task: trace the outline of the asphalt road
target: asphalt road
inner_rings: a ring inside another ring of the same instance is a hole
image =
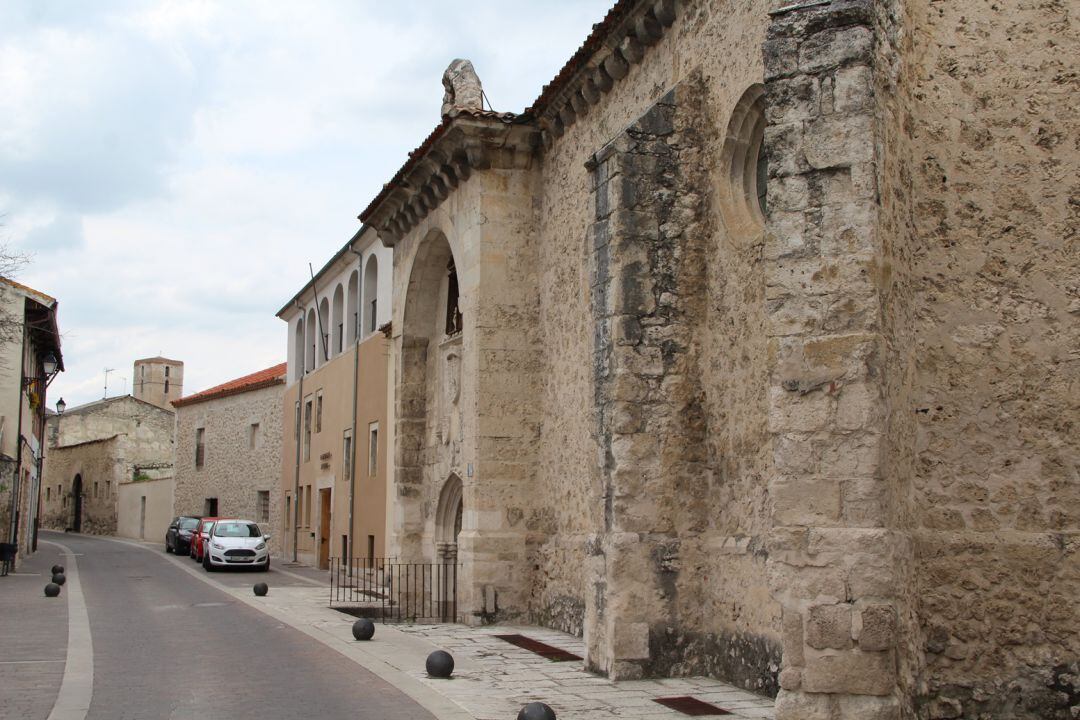
[[[397,720],[421,720],[434,717],[394,687],[319,642],[234,599],[183,571],[175,564],[193,561],[112,541],[85,536],[48,533],[42,537],[57,539],[77,554],[78,568],[89,616],[94,661],[93,692],[88,718],[104,720],[215,720],[262,720],[295,718]],[[273,570],[269,573],[215,572],[212,577],[229,585],[249,585],[262,579],[279,586],[303,581]]]

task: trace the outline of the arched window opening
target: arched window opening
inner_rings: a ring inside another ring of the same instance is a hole
[[[359,328],[358,303],[359,303],[359,273],[354,270],[350,275],[347,294],[346,321],[348,326],[346,343],[351,345],[356,341]]]
[[[446,324],[445,332],[447,336],[455,336],[463,330],[463,316],[459,306],[459,287],[455,264],[452,257],[447,264]]]
[[[344,290],[341,284],[338,284],[335,289],[333,297],[332,312],[332,320],[329,331],[332,335],[331,342],[331,356],[337,356],[344,350]]]
[[[305,325],[303,317],[297,319],[294,332],[294,357],[293,380],[297,380],[304,374],[305,368]]]
[[[767,209],[768,159],[763,143],[765,124],[765,93],[763,85],[755,84],[746,91],[735,107],[728,125],[727,134],[721,157],[722,168],[726,176],[721,182],[720,193],[725,220],[729,229],[735,232],[759,232],[765,225]]]
[[[306,357],[304,367],[305,374],[315,369],[316,353],[316,346],[318,342],[318,338],[315,313],[313,309],[309,309],[305,329],[305,351]]]
[[[375,331],[378,326],[378,273],[377,258],[372,254],[367,260],[364,273],[363,290],[364,300],[362,306],[364,314],[364,332],[365,336]]]
[[[462,482],[456,474],[451,474],[446,481],[440,494],[436,514],[435,540],[436,544],[436,555],[439,560],[445,562],[453,562],[457,559],[458,539],[462,528],[463,510],[463,487]]]
[[[330,305],[327,298],[323,296],[319,308],[319,321],[318,325],[319,347],[317,348],[319,360],[318,363],[321,367],[329,359],[330,343]]]

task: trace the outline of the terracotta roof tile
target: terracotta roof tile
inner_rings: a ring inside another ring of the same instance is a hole
[[[178,399],[172,402],[173,407],[180,407],[251,391],[284,383],[287,363],[282,363],[272,367],[247,375],[210,388],[199,393]]]

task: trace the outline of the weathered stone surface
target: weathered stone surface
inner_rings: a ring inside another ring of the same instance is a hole
[[[852,645],[852,609],[850,605],[844,604],[832,604],[830,605],[817,605],[809,608],[808,619],[806,629],[806,641],[809,646],[818,649],[847,649]]]
[[[864,653],[856,651],[843,651],[833,654],[808,656],[803,670],[802,689],[809,693],[845,693],[857,695],[890,695],[895,685],[895,662],[891,653]]]
[[[454,109],[475,110],[483,110],[483,93],[481,83],[470,60],[465,59],[454,59],[444,72],[442,82],[445,90],[440,114],[447,117]]]

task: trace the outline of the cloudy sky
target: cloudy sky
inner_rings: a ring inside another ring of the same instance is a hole
[[[309,261],[319,268],[359,227],[356,216],[439,120],[442,71],[455,56],[471,59],[496,110],[520,111],[532,102],[614,0],[485,0],[471,3],[260,0],[102,0],[4,0],[0,13],[0,240],[34,254],[18,280],[58,298],[67,370],[50,387],[50,406],[62,395],[70,407],[102,397],[105,367],[110,367],[109,396],[129,391],[133,359],[160,354],[185,361],[185,394],[284,360],[285,325],[273,315],[307,281]]]

